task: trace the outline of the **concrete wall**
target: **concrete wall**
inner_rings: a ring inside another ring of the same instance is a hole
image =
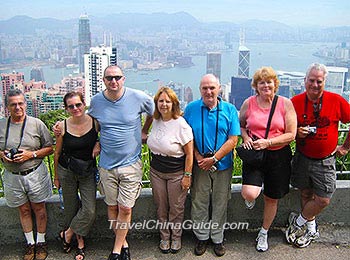
[[[317,220],[319,224],[331,223],[342,225],[350,225],[350,181],[337,181],[337,189],[332,199],[331,203],[321,214]],[[229,202],[227,222],[232,223],[249,223],[249,229],[260,227],[261,223],[263,208],[263,196],[259,196],[256,205],[253,210],[247,210],[240,195],[241,185],[237,184],[232,186],[232,197]],[[18,210],[6,206],[5,200],[1,197],[0,202],[0,246],[7,243],[24,242],[24,237],[19,220]],[[156,220],[156,210],[153,201],[151,189],[143,189],[140,197],[137,201],[133,211],[132,223],[138,222],[143,223],[148,220]],[[59,231],[62,229],[63,217],[63,213],[60,207],[58,195],[54,195],[47,203],[48,217],[47,239],[52,240],[57,239]],[[290,211],[297,211],[300,209],[299,192],[293,189],[280,201],[277,215],[273,224],[276,227],[284,227],[286,223]],[[89,235],[95,239],[113,237],[113,233],[109,228],[109,224],[107,216],[107,209],[103,200],[99,195],[97,205],[97,215],[95,223]],[[146,232],[159,232],[156,230],[145,229],[141,230],[132,229],[129,235],[136,236],[141,235]],[[185,219],[190,219],[190,196],[189,194],[186,203]]]

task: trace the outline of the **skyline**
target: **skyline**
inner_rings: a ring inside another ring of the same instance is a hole
[[[292,26],[322,26],[326,27],[335,26],[350,26],[350,19],[348,15],[348,10],[350,10],[350,2],[347,0],[314,0],[308,1],[296,0],[292,1],[276,0],[248,0],[244,2],[235,0],[218,0],[214,3],[210,0],[204,0],[200,1],[196,0],[189,1],[185,0],[172,1],[168,0],[121,0],[117,1],[111,0],[105,0],[102,5],[99,0],[78,0],[74,1],[66,0],[57,1],[37,0],[28,1],[22,0],[9,0],[2,3],[2,9],[7,11],[0,14],[0,20],[6,20],[17,15],[26,15],[35,18],[55,18],[61,20],[78,19],[81,14],[100,17],[115,13],[146,13],[148,14],[157,12],[174,13],[183,11],[189,13],[201,22],[225,22],[242,23],[249,20],[277,21]],[[12,8],[15,4],[16,8]]]

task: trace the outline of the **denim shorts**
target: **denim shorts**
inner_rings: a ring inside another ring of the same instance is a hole
[[[334,155],[327,158],[318,160],[308,158],[301,153],[297,152],[294,156],[292,162],[292,171],[291,182],[292,186],[301,189],[312,189],[317,196],[327,198],[331,198],[336,188],[336,169],[335,164],[336,160]]]
[[[39,203],[44,202],[51,197],[52,193],[52,182],[45,163],[42,162],[38,168],[32,172],[27,175],[23,176],[14,174],[10,172],[5,169],[4,178],[4,193],[7,205],[10,207],[18,207],[23,205],[29,201],[33,203]]]
[[[104,200],[107,205],[112,206],[121,205],[128,208],[132,208],[135,204],[136,200],[139,196],[141,191],[142,183],[142,164],[141,160],[139,160],[133,164],[123,167],[119,167],[108,170],[103,168],[99,168],[100,178],[100,182],[98,186],[101,194],[105,196]]]

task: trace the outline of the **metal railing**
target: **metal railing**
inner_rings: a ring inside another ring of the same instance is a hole
[[[337,160],[337,165],[341,165],[339,170],[336,171],[337,176],[344,175],[350,175],[350,170],[346,170],[346,165],[349,165],[349,169],[350,167],[350,161],[348,162],[346,162],[347,155],[342,157]],[[3,180],[2,176],[3,176],[4,169],[1,169],[0,174],[0,186],[1,184],[0,193],[0,198],[2,193],[3,195]],[[232,177],[232,181],[242,180],[242,176],[240,175],[233,175]],[[340,129],[338,130],[339,134],[345,133],[349,132],[349,129],[347,129],[343,128],[345,129]],[[51,168],[51,164],[49,159],[48,161],[49,167],[49,171],[52,178],[52,176],[53,172]],[[150,184],[150,180],[143,180],[141,184],[146,185]]]

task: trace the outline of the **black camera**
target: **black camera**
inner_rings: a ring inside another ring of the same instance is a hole
[[[216,154],[213,152],[208,152],[204,154],[203,157],[206,158],[212,157]]]
[[[205,158],[209,158],[214,156],[216,154],[213,152],[208,152],[204,154],[203,157]],[[217,168],[215,163],[214,166],[213,164],[209,170],[212,174],[214,172],[218,169]]]
[[[6,157],[12,160],[13,160],[15,155],[23,152],[21,150],[20,152],[17,148],[13,148],[9,150],[10,151],[6,153]]]

